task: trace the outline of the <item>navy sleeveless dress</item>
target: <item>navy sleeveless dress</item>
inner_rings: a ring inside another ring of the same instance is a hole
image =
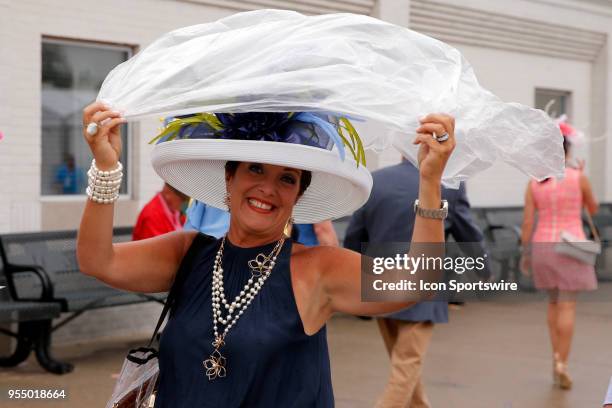
[[[185,273],[184,281],[179,290],[175,306],[161,337],[159,359],[160,369],[159,388],[155,408],[252,407],[272,408],[277,407],[333,407],[334,403],[325,327],[312,336],[305,335],[292,290],[290,268],[291,240],[286,240],[270,275],[255,298],[226,336],[224,345],[220,351],[227,361],[227,376],[210,381],[206,375],[202,362],[211,355],[213,337],[211,293],[213,261],[222,241],[200,234],[195,239],[178,273]],[[228,300],[237,296],[251,276],[247,263],[260,253],[269,254],[277,242],[254,248],[241,248],[233,245],[226,238],[222,262],[225,293]],[[220,325],[218,330],[221,335],[224,326]]]

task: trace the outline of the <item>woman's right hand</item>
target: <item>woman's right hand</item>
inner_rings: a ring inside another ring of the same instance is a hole
[[[102,102],[94,102],[86,107],[83,112],[83,135],[91,150],[97,166],[100,170],[110,170],[115,169],[121,155],[122,146],[120,126],[128,121],[120,115],[122,113],[112,110]],[[91,123],[98,123],[98,128],[97,133],[93,135],[87,134],[87,126]]]

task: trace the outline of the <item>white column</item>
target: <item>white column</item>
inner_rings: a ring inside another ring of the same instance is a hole
[[[588,135],[590,153],[587,165],[588,173],[596,196],[599,200],[608,202],[612,200],[612,167],[609,162],[609,158],[612,157],[612,81],[612,67],[609,61],[612,50],[612,44],[607,42],[592,65],[591,86],[591,117]]]
[[[0,55],[4,55],[6,58],[0,58],[0,108],[0,131],[6,136],[9,131],[8,123],[9,115],[8,81],[9,66],[8,61],[7,35],[10,11],[9,5],[7,0],[0,0]],[[10,189],[9,178],[10,166],[5,163],[8,161],[7,155],[7,151],[4,147],[7,141],[0,141],[0,192],[0,229],[0,233],[7,232],[10,230],[10,202],[7,196]],[[0,344],[0,351],[2,347]]]
[[[605,113],[605,120],[606,122],[604,131],[601,135],[605,137],[605,143],[602,149],[606,152],[601,168],[605,178],[605,195],[601,197],[601,200],[607,202],[612,202],[612,127],[612,64],[610,64],[610,56],[612,56],[612,43],[609,38],[606,44],[606,76],[604,85],[607,90]]]
[[[41,58],[41,32],[35,27],[39,17],[36,12],[23,12],[21,3],[15,2],[0,1],[0,38],[0,50],[3,60],[0,64],[0,76],[4,78],[0,83],[0,127],[5,137],[0,143],[0,209],[0,232],[36,231],[40,229],[40,206],[39,202],[40,190],[41,139],[41,107],[40,98],[41,78],[40,74]]]

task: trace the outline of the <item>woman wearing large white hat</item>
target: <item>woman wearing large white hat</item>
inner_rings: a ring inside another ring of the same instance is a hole
[[[121,152],[120,126],[126,120],[98,101],[83,110],[84,135],[95,158],[90,171],[90,188],[78,239],[78,257],[82,271],[115,287],[136,292],[167,292],[179,270],[186,275],[172,315],[161,339],[159,392],[156,407],[238,407],[305,406],[330,407],[334,405],[325,329],[326,321],[336,312],[373,316],[407,307],[411,302],[361,302],[361,254],[333,247],[306,247],[286,239],[284,229],[292,216],[299,222],[313,222],[349,214],[367,200],[372,178],[362,164],[341,155],[345,146],[336,145],[339,128],[348,121],[323,115],[270,113],[194,115],[171,121],[161,139],[175,139],[156,145],[152,161],[157,172],[174,187],[212,206],[227,207],[232,217],[227,235],[217,241],[192,232],[177,232],[142,241],[112,244],[113,204],[122,166],[117,162]],[[416,217],[412,242],[444,242],[440,192],[442,173],[455,145],[453,117],[433,113],[423,118],[413,143],[419,144],[420,190],[418,206],[422,209]]]
[[[441,181],[457,182],[488,167],[498,157],[539,179],[558,174],[563,162],[559,131],[545,113],[516,104],[506,104],[479,86],[473,71],[458,51],[434,39],[367,16],[347,14],[308,16],[276,9],[237,14],[212,23],[186,27],[168,33],[113,70],[102,85],[97,101],[84,110],[85,135],[95,159],[90,172],[89,201],[84,212],[78,243],[78,257],[83,271],[121,289],[143,292],[168,291],[177,276],[178,296],[160,343],[158,407],[328,407],[334,405],[324,325],[335,311],[369,316],[405,308],[411,302],[361,302],[361,255],[341,248],[302,246],[285,239],[284,230],[290,218],[304,224],[348,215],[367,201],[372,182],[364,162],[364,148],[396,147],[420,169],[420,189],[412,242],[442,243],[445,208],[440,199]],[[219,240],[185,231],[132,243],[112,245],[113,202],[117,199],[121,177],[119,125],[127,120],[160,115],[175,117],[160,135],[152,157],[153,168],[169,184],[200,202],[231,211],[230,232]],[[362,144],[351,123],[344,115],[380,125]],[[455,121],[449,114],[428,114],[418,122],[415,118],[427,112],[452,112],[459,120],[456,154],[447,162],[455,146]],[[102,101],[124,113],[111,111]],[[416,135],[412,146],[409,135]]]

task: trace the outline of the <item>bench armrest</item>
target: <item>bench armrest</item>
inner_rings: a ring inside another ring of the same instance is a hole
[[[494,242],[495,240],[493,235],[493,231],[505,228],[505,226],[500,224],[487,224],[483,231],[488,241]]]
[[[516,225],[498,224],[491,224],[487,225],[484,232],[493,241],[494,241],[493,236],[493,231],[495,230],[506,229],[513,232],[517,239],[517,242],[520,242],[521,234],[521,229],[520,227]]]
[[[522,231],[521,227],[520,227],[517,225],[512,225],[511,228],[514,232],[517,237],[517,239],[519,242],[521,241]]]
[[[39,300],[46,301],[54,301],[54,294],[53,285],[46,271],[41,267],[37,265],[22,265],[10,264],[5,267],[6,274],[9,279],[9,290],[13,293],[11,293],[15,300],[26,300],[19,298],[13,278],[14,274],[27,272],[35,274],[41,282],[42,292]]]

